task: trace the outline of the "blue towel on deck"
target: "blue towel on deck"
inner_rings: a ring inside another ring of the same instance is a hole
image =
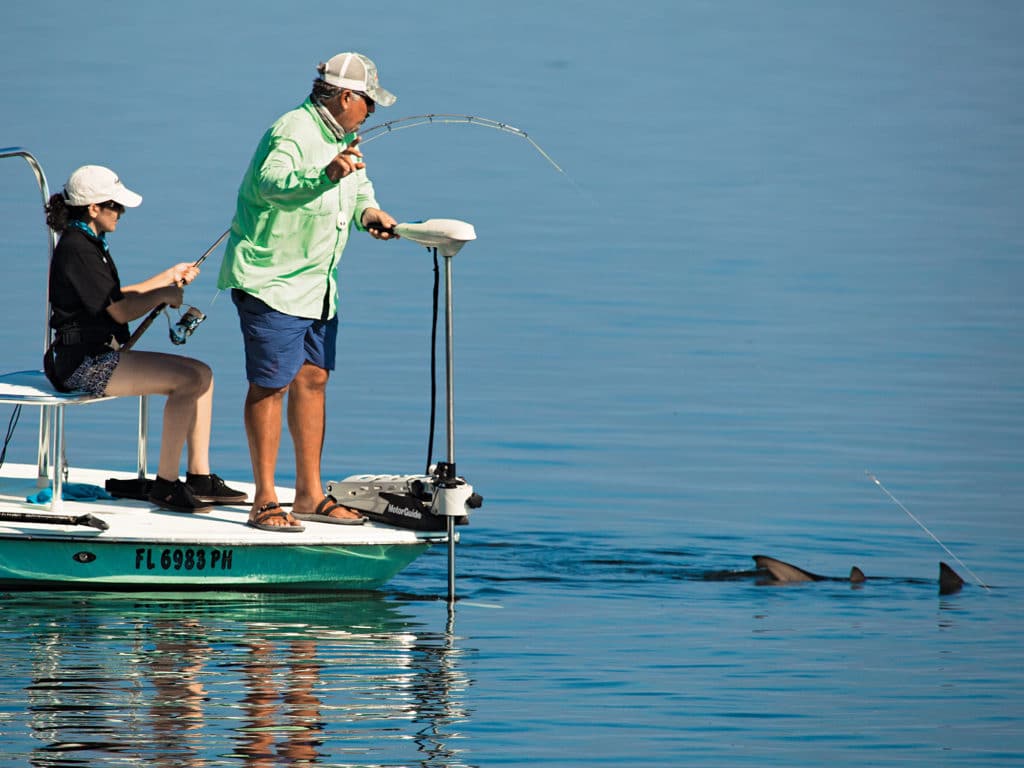
[[[114,499],[114,497],[101,487],[89,484],[65,482],[62,487],[62,496],[63,500],[83,501],[106,500]],[[42,489],[35,494],[26,497],[26,502],[43,505],[50,502],[53,494],[52,485]]]

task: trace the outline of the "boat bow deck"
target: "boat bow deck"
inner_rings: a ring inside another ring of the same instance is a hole
[[[359,527],[307,522],[301,533],[267,532],[246,525],[250,505],[222,506],[203,514],[183,514],[162,510],[147,502],[129,499],[84,501],[65,500],[60,514],[47,512],[45,507],[25,501],[36,493],[36,466],[5,463],[0,481],[0,540],[0,584],[6,587],[41,588],[45,587],[143,589],[241,588],[246,589],[370,589],[385,583],[431,545],[448,540],[444,532],[420,532],[370,522]],[[71,469],[68,482],[103,487],[107,477],[131,478],[132,474],[90,469]],[[55,521],[89,514],[107,523],[107,530]],[[231,485],[253,494],[253,484],[231,481]],[[290,500],[291,489],[280,488],[280,499]],[[55,522],[36,522],[35,517],[52,517]]]

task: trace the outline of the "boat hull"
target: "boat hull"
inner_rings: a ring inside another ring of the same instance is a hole
[[[177,590],[235,589],[259,591],[313,591],[379,588],[425,551],[429,544],[390,544],[282,546],[168,542],[108,542],[97,539],[39,540],[12,537],[0,539],[0,586],[7,589],[28,588]]]
[[[447,541],[445,534],[414,531],[373,523],[357,526],[307,522],[301,534],[256,530],[246,525],[249,505],[218,507],[208,514],[180,514],[159,509],[147,502],[127,499],[83,501],[65,499],[60,515],[47,515],[46,510],[25,500],[35,492],[34,466],[5,464],[0,482],[0,587],[5,589],[166,590],[322,591],[378,589],[434,544]],[[70,482],[101,487],[110,473],[100,470],[73,470]],[[87,516],[103,522],[99,525],[67,523]],[[278,496],[284,501],[290,499],[291,489],[281,488]],[[243,482],[230,482],[251,494],[255,489]]]

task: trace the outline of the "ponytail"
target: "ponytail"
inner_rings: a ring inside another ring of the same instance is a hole
[[[46,224],[55,232],[62,232],[72,220],[84,220],[87,216],[88,206],[72,206],[68,204],[60,192],[51,196],[46,206]]]

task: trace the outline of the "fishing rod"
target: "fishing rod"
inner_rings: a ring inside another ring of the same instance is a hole
[[[182,317],[175,329],[172,329],[172,341],[177,344],[183,344],[185,339],[204,318],[206,317],[192,306]],[[130,350],[156,318],[166,307],[167,303],[161,303],[153,309],[147,317],[139,325],[128,340],[120,349],[124,351]],[[229,235],[230,229],[222,233],[218,238],[192,265],[196,267],[200,266],[209,256]]]
[[[372,126],[360,133],[361,143],[366,143],[384,135],[420,125],[431,124],[467,124],[490,128],[518,136],[528,141],[543,158],[560,173],[567,176],[564,170],[553,159],[526,131],[503,122],[483,117],[461,114],[432,113],[432,114],[414,115],[396,119]]]
[[[4,521],[28,523],[62,525],[81,525],[91,527],[101,531],[107,530],[109,526],[105,521],[90,514],[72,515],[67,516],[46,514],[15,512],[0,512],[0,520]]]
[[[889,491],[874,474],[866,470],[864,474],[871,480],[901,509],[937,543],[977,581],[978,585],[991,592],[991,588],[985,584],[973,573],[969,567],[965,564],[944,544],[913,514],[897,499]]]

